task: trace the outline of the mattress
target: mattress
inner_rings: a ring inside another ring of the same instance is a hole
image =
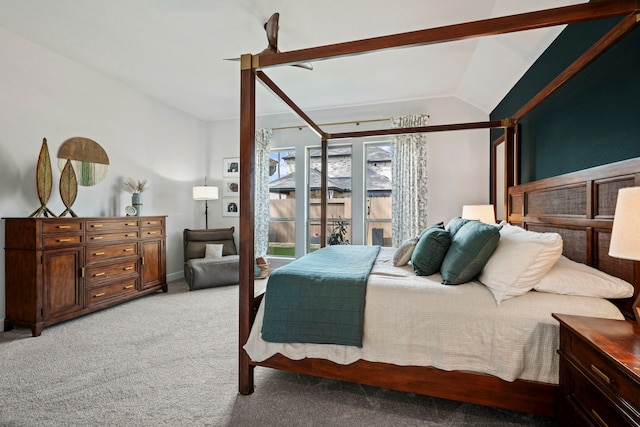
[[[498,305],[488,288],[476,281],[454,286],[442,285],[440,275],[416,276],[410,266],[392,267],[393,248],[382,248],[367,282],[363,344],[362,348],[327,344],[271,343],[260,339],[264,306],[260,306],[248,340],[244,347],[251,359],[260,362],[278,353],[294,360],[309,358],[327,359],[339,364],[347,365],[359,360],[390,363],[402,366],[430,366],[444,370],[460,370],[486,373],[508,381],[520,379],[558,384],[558,365],[559,325],[550,313],[559,313],[617,319],[624,318],[618,309],[606,299],[555,294],[531,291],[524,295],[503,301]]]

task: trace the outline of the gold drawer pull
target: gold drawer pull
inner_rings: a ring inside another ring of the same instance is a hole
[[[149,225],[153,225],[158,223],[158,221],[148,221],[147,224]]]
[[[127,266],[129,267],[126,267],[122,270],[126,271],[131,270],[135,267],[131,266]]]
[[[96,273],[95,272],[94,277],[97,277],[102,276],[106,274],[105,272],[99,272],[101,273]]]
[[[55,228],[60,229],[69,229],[72,227],[68,225],[60,225]]]
[[[72,240],[69,238],[66,238],[62,239],[58,239],[57,242],[69,242]]]
[[[134,223],[125,223],[125,226],[135,226],[138,224]]]
[[[133,251],[133,248],[126,248],[122,250],[125,252]]]
[[[103,227],[103,224],[93,224],[92,227],[96,228],[100,228]]]
[[[98,252],[94,253],[94,257],[95,256],[105,255],[105,252]]]
[[[610,378],[607,375],[594,365],[592,363],[591,368],[591,370],[599,377],[608,384],[612,383],[611,382]]]
[[[98,293],[93,296],[95,298],[100,297],[106,295],[106,293],[104,292],[100,293]]]
[[[103,236],[96,236],[91,238],[93,239],[91,240],[99,240],[103,239]]]
[[[157,234],[157,232],[155,231],[151,231],[146,234],[150,235]]]
[[[596,420],[600,425],[604,427],[608,427],[608,425],[597,413],[593,408],[591,411],[591,413]]]
[[[129,285],[127,286],[126,286],[122,289],[130,289],[134,287],[134,285]]]

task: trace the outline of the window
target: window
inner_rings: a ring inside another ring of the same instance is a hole
[[[295,235],[296,231],[295,216],[295,196],[296,192],[295,169],[295,149],[273,149],[270,154],[269,175],[269,190],[270,194],[269,201],[269,242],[268,255],[295,257]]]
[[[326,233],[329,239],[337,226],[342,224],[346,231],[342,238],[352,244],[372,244],[391,246],[391,146],[389,142],[375,142],[353,141],[348,145],[331,144],[328,153],[328,205]],[[321,149],[314,140],[313,146],[303,141],[296,141],[287,148],[273,148],[270,155],[270,193],[269,256],[298,257],[318,249],[321,245],[320,239],[321,231],[320,226]]]
[[[339,242],[351,242],[352,192],[352,146],[333,146],[328,148],[328,164],[327,187],[328,195],[327,218],[327,232],[328,240],[332,239],[331,235],[341,223],[346,232],[340,236],[334,235],[333,239]],[[308,155],[308,216],[308,252],[316,250],[320,247],[321,181],[322,168],[320,148],[308,148]]]
[[[365,172],[366,202],[365,223],[366,234],[365,239],[367,245],[391,246],[391,225],[392,205],[391,196],[392,190],[391,144],[365,144]]]

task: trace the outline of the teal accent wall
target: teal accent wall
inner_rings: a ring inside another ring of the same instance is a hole
[[[521,120],[520,171],[520,181],[523,183],[640,156],[640,29],[636,28]],[[492,120],[510,117],[532,97],[618,22],[618,18],[571,25],[566,28],[498,105],[490,115]],[[492,130],[491,137],[492,141],[501,134],[501,130]]]

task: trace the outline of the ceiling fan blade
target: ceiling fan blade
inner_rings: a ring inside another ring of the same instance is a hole
[[[293,66],[309,70],[313,70],[313,65],[310,63],[300,63],[296,64],[292,64],[292,66]]]
[[[263,51],[258,54],[261,55],[265,55],[279,53],[278,46],[279,13],[274,13],[263,26],[266,32],[268,42],[268,46]],[[291,65],[293,66],[309,70],[313,70],[313,67],[311,63],[300,63]],[[225,58],[222,60],[235,61],[239,61],[241,58]]]
[[[278,26],[279,18],[279,13],[274,13],[264,25],[264,28],[266,32],[268,43],[268,48],[272,49],[273,51],[277,51],[278,43],[278,36],[279,24]]]

